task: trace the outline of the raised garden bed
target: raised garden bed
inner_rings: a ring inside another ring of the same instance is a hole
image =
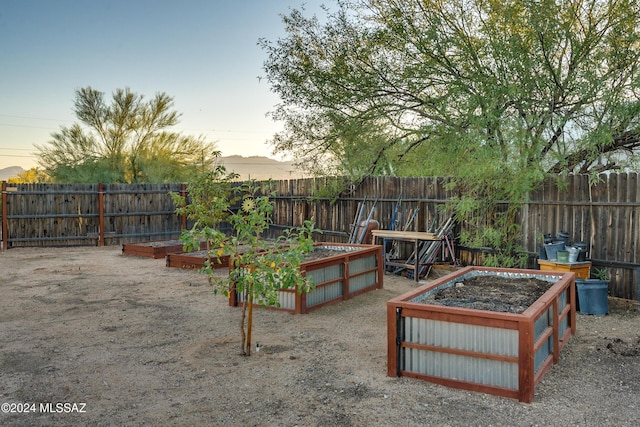
[[[155,259],[164,258],[168,254],[172,253],[183,252],[183,242],[179,240],[166,240],[162,241],[154,241],[134,243],[124,243],[122,249],[123,254],[154,258]],[[201,247],[204,247],[204,241]]]
[[[281,310],[296,314],[304,314],[311,310],[333,303],[349,299],[366,292],[383,287],[384,266],[381,246],[329,243],[316,243],[314,249],[300,265],[300,269],[306,275],[312,277],[315,287],[309,293],[299,293],[297,288],[279,290],[279,307],[273,306],[267,308]],[[242,295],[232,292],[229,298],[229,305],[234,306],[243,304]]]
[[[208,250],[197,251],[188,253],[180,252],[167,254],[166,259],[166,267],[173,267],[191,269],[200,269],[205,266],[205,263],[208,258]],[[216,269],[229,267],[229,255],[220,255],[216,260],[215,256],[212,260],[212,268]],[[239,246],[239,251],[243,252],[243,246]]]
[[[190,269],[199,269],[203,267],[208,258],[208,250],[202,250],[189,253],[185,253],[181,252],[177,253],[169,253],[166,257],[166,267],[172,267]],[[228,268],[229,264],[229,256],[225,255],[220,257],[219,262],[215,259],[212,260],[212,266],[214,269],[223,268]]]
[[[559,361],[560,350],[575,332],[575,275],[571,273],[531,270],[467,267],[391,300],[387,304],[388,344],[388,375],[413,377],[448,386],[513,398],[527,403],[533,400],[535,387],[549,368]],[[496,277],[495,281],[483,280],[487,290],[474,296],[465,279]],[[537,296],[530,305],[512,296],[515,290]],[[507,278],[513,282],[496,292],[498,279]],[[531,287],[517,281],[538,279]],[[541,285],[538,281],[549,282],[548,286]],[[506,299],[517,304],[505,303]]]

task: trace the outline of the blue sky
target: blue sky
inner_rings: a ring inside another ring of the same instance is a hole
[[[306,15],[321,14],[320,4],[331,5],[331,0],[1,0],[0,8],[0,168],[17,165],[26,168],[36,166],[33,144],[46,144],[52,133],[77,121],[72,110],[75,91],[82,87],[90,86],[109,95],[116,89],[128,87],[134,92],[150,97],[161,91],[173,97],[175,110],[182,114],[180,124],[174,129],[184,134],[201,135],[214,142],[224,155],[271,155],[271,148],[266,142],[281,126],[265,116],[278,101],[266,81],[257,79],[264,74],[262,67],[266,54],[257,44],[259,37],[275,40],[285,34],[280,15],[304,6]]]

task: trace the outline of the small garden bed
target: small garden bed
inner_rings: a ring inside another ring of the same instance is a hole
[[[169,253],[166,257],[166,266],[171,267],[189,269],[200,269],[204,267],[208,257],[208,250],[202,250],[189,253],[182,252],[176,253]],[[212,258],[211,267],[215,269],[222,268],[228,268],[229,264],[229,256],[220,256],[218,260]]]
[[[202,251],[170,253],[166,255],[166,266],[189,269],[199,269],[204,267],[209,257],[207,250],[200,250]],[[211,266],[214,269],[228,268],[230,259],[229,255],[221,255],[218,257],[212,257]],[[245,245],[241,245],[237,248],[240,254],[249,249],[249,246]]]
[[[134,243],[124,243],[122,249],[122,253],[126,255],[131,255],[154,258],[155,259],[163,258],[168,254],[173,253],[182,252],[184,243],[178,239],[174,240],[154,241]]]

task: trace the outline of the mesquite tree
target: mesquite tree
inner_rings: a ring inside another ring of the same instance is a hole
[[[283,17],[286,35],[276,41],[262,40],[261,45],[268,55],[264,67],[267,79],[282,101],[270,114],[285,127],[272,141],[277,151],[293,153],[306,170],[358,177],[369,174],[392,174],[402,176],[452,176],[459,192],[457,219],[475,221],[474,234],[465,237],[473,244],[516,248],[511,241],[519,233],[513,223],[514,211],[502,212],[499,202],[508,201],[515,206],[549,174],[599,171],[635,167],[640,147],[640,2],[627,0],[343,0],[323,17],[306,17],[303,10],[294,10]]]

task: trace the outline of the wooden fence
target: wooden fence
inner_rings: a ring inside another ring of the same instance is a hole
[[[187,187],[182,184],[129,185],[119,184],[9,184],[2,182],[2,248],[24,246],[106,245],[132,241],[157,240],[177,238],[186,223],[185,218],[177,216],[169,192],[184,193]]]
[[[540,189],[531,193],[518,218],[523,230],[523,248],[531,254],[528,267],[536,268],[536,254],[543,235],[567,231],[572,242],[586,242],[594,268],[605,269],[610,277],[610,294],[617,297],[640,300],[640,191],[637,173],[601,174],[598,182],[589,186],[589,175],[574,175],[559,179],[549,179]],[[318,190],[333,185],[330,179],[311,179],[280,181],[276,183],[276,198],[274,216],[274,224],[299,226],[305,219],[314,218],[316,227],[325,231],[322,240],[344,242],[348,237],[356,215],[358,203],[364,203],[366,215],[374,209],[373,217],[387,230],[393,221],[403,225],[413,218],[409,229],[415,231],[430,231],[444,223],[450,215],[445,205],[454,194],[447,189],[448,179],[433,177],[406,178],[388,177],[370,177],[335,200],[309,197]],[[481,263],[482,251],[477,248],[469,248],[458,253],[466,263]],[[472,225],[458,224],[457,233]]]
[[[2,239],[3,247],[90,244],[94,245],[177,238],[184,227],[189,226],[185,219],[177,216],[169,192],[185,192],[183,184],[108,185],[92,184],[63,185],[39,184],[2,184]],[[606,268],[611,277],[610,288],[611,296],[640,300],[640,191],[637,173],[600,175],[600,181],[590,186],[588,175],[577,175],[563,178],[560,188],[552,178],[531,195],[521,212],[519,220],[524,232],[523,247],[532,255],[530,267],[535,267],[535,255],[542,235],[566,230],[572,241],[585,241],[589,247],[589,256],[595,267]],[[284,228],[301,225],[304,220],[314,218],[316,227],[324,231],[316,240],[347,242],[359,204],[364,204],[365,219],[369,214],[380,223],[381,228],[389,229],[392,220],[401,226],[412,219],[409,230],[430,231],[445,222],[450,215],[445,204],[453,195],[446,185],[447,179],[435,177],[408,178],[386,177],[368,177],[360,185],[351,187],[338,198],[317,197],[318,191],[336,184],[335,178],[275,181],[273,228],[275,233]],[[479,263],[482,255],[472,248],[459,254],[466,262]],[[459,224],[458,232],[468,225]]]

